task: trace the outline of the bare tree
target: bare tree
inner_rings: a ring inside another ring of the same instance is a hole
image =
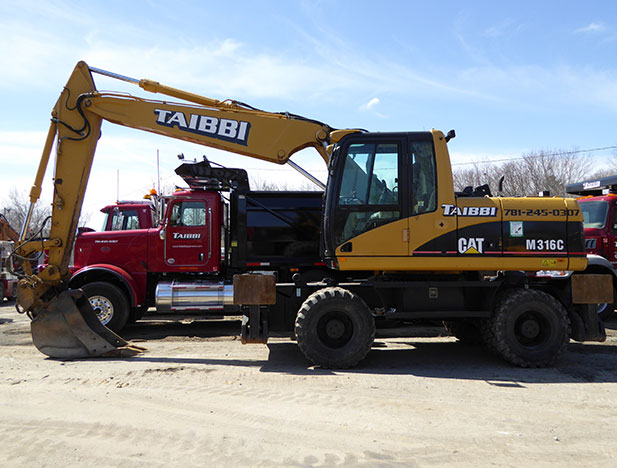
[[[321,189],[307,180],[300,183],[294,183],[290,184],[286,181],[280,180],[274,181],[261,179],[257,177],[250,177],[250,185],[252,190],[261,191],[321,191]]]
[[[476,164],[471,168],[455,171],[453,175],[456,189],[461,190],[466,186],[475,186],[488,184],[494,193],[497,189],[499,178],[504,177],[503,190],[503,196],[523,196],[536,195],[541,191],[549,191],[551,195],[566,196],[565,189],[566,185],[589,177],[591,171],[592,161],[590,154],[582,154],[575,150],[571,151],[556,150],[554,151],[540,151],[528,153],[517,159],[501,164]]]
[[[27,214],[30,203],[29,198],[24,191],[20,191],[14,188],[9,191],[7,198],[0,204],[0,211],[15,230],[20,231]],[[43,225],[45,221],[51,214],[51,205],[40,200],[34,208],[29,228],[28,236],[34,235],[41,236],[39,235],[48,236],[50,223],[47,222]],[[41,233],[38,232],[42,229]]]
[[[588,180],[602,178],[617,175],[617,153],[614,153],[606,159],[606,163],[608,163],[608,167],[598,169],[587,178]]]

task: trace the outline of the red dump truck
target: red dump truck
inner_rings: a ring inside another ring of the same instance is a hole
[[[326,269],[320,258],[319,250],[322,192],[300,191],[250,191],[245,170],[213,167],[206,161],[195,164],[183,164],[177,171],[190,187],[176,191],[173,195],[150,201],[120,202],[103,208],[106,218],[102,233],[82,229],[76,239],[71,287],[83,289],[102,323],[117,332],[128,322],[139,319],[150,306],[161,312],[179,312],[195,310],[218,315],[239,313],[232,303],[233,291],[230,283],[234,274],[257,270],[275,273],[278,281],[289,282],[296,272],[306,281],[320,280],[335,273]]]

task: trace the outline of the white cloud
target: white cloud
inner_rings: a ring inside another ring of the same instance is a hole
[[[371,110],[376,107],[379,103],[380,99],[376,97],[375,97],[371,99],[367,102],[368,103],[363,104],[360,108],[365,111]]]
[[[607,30],[606,26],[602,23],[599,23],[593,22],[585,26],[575,30],[576,33],[598,33],[603,32]]]

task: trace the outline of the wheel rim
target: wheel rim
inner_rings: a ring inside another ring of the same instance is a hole
[[[608,303],[601,303],[603,304],[598,304],[597,309],[598,316],[604,313],[609,305]]]
[[[334,312],[329,312],[319,319],[317,326],[318,335],[323,344],[331,348],[340,348],[347,344],[352,339],[354,328],[353,323],[349,316],[346,313],[338,311],[332,311]]]
[[[112,303],[107,297],[101,296],[93,296],[88,299],[91,305],[99,320],[103,325],[107,325],[113,317],[114,313],[114,308]]]
[[[532,347],[537,346],[545,342],[550,334],[550,324],[544,315],[536,311],[529,311],[520,315],[517,319],[515,325],[515,333],[517,341],[523,346]]]

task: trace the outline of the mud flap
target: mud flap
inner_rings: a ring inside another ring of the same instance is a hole
[[[63,292],[50,302],[47,308],[38,313],[31,323],[31,330],[33,342],[39,351],[52,358],[67,359],[72,359],[92,357],[124,357],[133,356],[144,351],[146,349],[132,345],[101,324],[82,290],[69,290]]]
[[[578,342],[591,341],[604,342],[606,339],[606,331],[603,323],[598,317],[596,304],[575,304],[570,310],[569,316],[571,320],[571,338]]]
[[[263,310],[257,305],[250,305],[243,315],[241,330],[241,340],[242,344],[255,343],[260,343],[267,344],[268,340],[268,329],[267,310]]]
[[[262,305],[269,305],[276,304],[276,282],[274,274],[238,274],[233,276],[233,303],[242,306],[244,312],[241,329],[241,340],[242,344],[253,343],[267,343],[268,339],[268,327],[267,308],[261,308]]]

